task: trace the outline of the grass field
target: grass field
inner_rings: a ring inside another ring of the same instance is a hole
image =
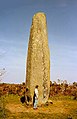
[[[39,106],[37,110],[33,110],[33,107],[26,107],[26,105],[21,103],[20,101],[20,97],[17,95],[10,94],[12,95],[7,95],[0,97],[0,119],[77,119],[77,100],[73,100],[73,97],[67,96],[56,96],[51,98],[51,99],[53,103],[54,104],[51,104],[47,106],[47,105],[40,107]]]

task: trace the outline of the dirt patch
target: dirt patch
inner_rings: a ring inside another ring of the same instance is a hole
[[[7,109],[12,113],[24,112],[22,113],[26,112],[36,112],[40,111],[40,109],[34,110],[33,107],[27,107],[20,104],[10,104],[10,103],[6,105],[5,108],[6,109]]]
[[[59,103],[56,107],[56,103],[53,104],[48,106],[42,107],[38,107],[38,109],[36,110],[33,109],[33,107],[27,107],[21,104],[16,104],[12,103],[14,104],[9,103],[4,107],[7,109],[12,113],[15,113],[24,112],[22,113],[27,112],[31,112],[36,113],[34,112],[39,113],[49,113],[47,114],[56,113],[64,113],[65,111],[65,109],[61,103],[60,101]],[[62,106],[61,107],[61,105],[62,105]]]
[[[7,109],[12,113],[20,112],[24,112],[28,110],[26,109],[25,108],[25,107],[19,104],[9,104],[11,103],[7,104],[5,108]]]

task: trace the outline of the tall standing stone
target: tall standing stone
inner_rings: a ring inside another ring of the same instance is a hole
[[[50,87],[50,57],[48,43],[47,25],[46,21],[46,17],[44,13],[38,12],[40,13],[37,13],[33,16],[32,23],[30,31],[30,35],[28,49],[27,63],[26,78],[26,85],[28,89],[29,87],[31,97],[33,97],[34,91],[35,86],[37,85],[39,86],[38,91],[39,89],[39,96],[38,100],[39,104],[45,103],[48,99]]]

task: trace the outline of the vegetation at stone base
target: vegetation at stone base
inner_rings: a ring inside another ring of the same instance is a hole
[[[75,83],[69,85],[65,79],[64,81],[61,82],[63,83],[58,83],[54,82],[53,84],[50,80],[50,95],[49,96],[51,97],[55,95],[65,95],[72,96],[74,98],[72,99],[77,99],[77,82],[73,82]]]
[[[77,102],[76,100],[72,100],[72,97],[70,96],[59,96],[57,95],[50,98],[52,101],[54,103],[47,106],[46,105],[44,106],[38,107],[38,109],[37,110],[33,110],[33,107],[26,107],[25,102],[23,105],[20,101],[20,96],[12,94],[8,94],[10,95],[5,95],[0,97],[0,119],[76,119],[77,117]]]
[[[64,81],[60,81],[58,78],[58,82],[57,84],[54,80],[53,84],[50,80],[50,92],[49,96],[51,97],[57,95],[65,95],[72,96],[73,99],[77,99],[77,82],[73,82],[75,83],[69,85],[66,80]],[[8,94],[6,95],[10,94],[14,94],[14,95],[18,94],[19,96],[23,96],[26,90],[26,86],[24,82],[21,84],[11,84],[1,83],[0,86],[0,96],[3,95]]]
[[[25,103],[23,105],[20,101],[20,99],[24,94],[24,93],[26,90],[26,86],[24,82],[21,84],[11,84],[1,83],[0,86],[0,119],[22,119],[20,118],[25,119],[25,118],[28,119],[33,119],[31,118],[36,119],[44,119],[42,118],[47,119],[76,119],[77,117],[77,83],[75,82],[72,84],[71,85],[67,84],[67,81],[63,81],[63,82],[59,80],[59,82],[58,83],[54,82],[52,83],[50,80],[50,91],[49,98],[52,100],[53,104],[48,106],[45,105],[44,107],[39,107],[39,109],[37,111],[33,110],[33,108],[32,107],[26,108]]]
[[[10,94],[16,94],[14,95],[19,94],[17,95],[22,96],[26,90],[26,86],[24,82],[21,84],[10,84],[4,83],[0,83],[0,97],[1,95]]]

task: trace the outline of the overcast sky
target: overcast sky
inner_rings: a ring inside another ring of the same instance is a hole
[[[57,81],[57,79],[63,80],[67,80],[69,84],[75,81],[76,82],[77,80],[77,0],[0,0],[0,69],[4,68],[6,69],[6,73],[1,77],[3,79],[2,82],[11,83],[20,83],[25,82],[26,76],[26,62],[28,45],[30,32],[31,22],[32,24],[32,18],[35,13],[40,11],[45,13],[46,15],[47,21],[48,35],[48,39],[50,51],[50,56],[51,68],[50,72],[51,76],[51,81]]]

